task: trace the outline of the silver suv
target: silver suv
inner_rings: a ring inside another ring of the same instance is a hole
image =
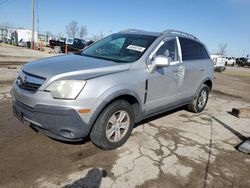
[[[28,122],[31,127],[53,138],[66,141],[80,141],[89,135],[94,144],[103,149],[114,149],[125,143],[132,131],[134,124],[144,119],[174,108],[187,105],[190,110],[196,113],[201,112],[205,108],[212,85],[213,71],[213,64],[204,44],[192,35],[180,31],[168,30],[161,32],[149,32],[137,30],[126,30],[109,36],[91,45],[79,53],[59,56],[37,60],[24,65],[13,85],[12,91],[13,101],[13,110],[16,117],[24,122]]]

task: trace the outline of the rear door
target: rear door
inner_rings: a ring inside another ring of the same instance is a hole
[[[204,78],[206,74],[206,70],[207,64],[211,62],[207,60],[211,59],[210,58],[206,50],[202,44],[192,39],[179,37],[179,39],[181,47],[182,55],[182,60],[185,67],[184,84],[181,91],[179,92],[182,94],[183,98],[186,98],[194,96],[196,92]]]

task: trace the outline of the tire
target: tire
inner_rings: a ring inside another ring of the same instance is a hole
[[[59,46],[55,46],[54,48],[54,52],[59,53],[61,52],[61,47]]]
[[[207,85],[203,84],[200,89],[198,94],[194,99],[192,103],[188,105],[188,110],[195,113],[199,113],[203,111],[206,106],[208,100],[209,92],[210,91]],[[205,95],[204,93],[205,91]]]
[[[117,100],[108,105],[101,113],[95,123],[91,131],[90,136],[91,139],[94,144],[100,148],[106,150],[116,149],[125,143],[131,134],[132,130],[134,126],[135,117],[134,112],[131,105],[126,101],[124,100]],[[123,118],[119,120],[122,116]],[[120,132],[120,136],[119,138],[119,134]]]

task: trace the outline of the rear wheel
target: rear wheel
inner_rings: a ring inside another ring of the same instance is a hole
[[[113,149],[117,148],[125,143],[131,134],[134,124],[134,112],[131,106],[127,101],[123,100],[117,100],[112,103],[105,108],[98,118],[90,134],[90,137],[93,143],[99,147],[106,150]]]
[[[202,112],[206,106],[208,99],[209,93],[209,89],[207,85],[203,84],[198,94],[195,98],[192,103],[188,105],[188,109],[193,112],[198,113]]]

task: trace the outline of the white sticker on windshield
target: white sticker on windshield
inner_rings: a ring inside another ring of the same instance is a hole
[[[145,49],[146,48],[134,45],[130,45],[126,48],[128,49],[136,51],[143,52]]]

